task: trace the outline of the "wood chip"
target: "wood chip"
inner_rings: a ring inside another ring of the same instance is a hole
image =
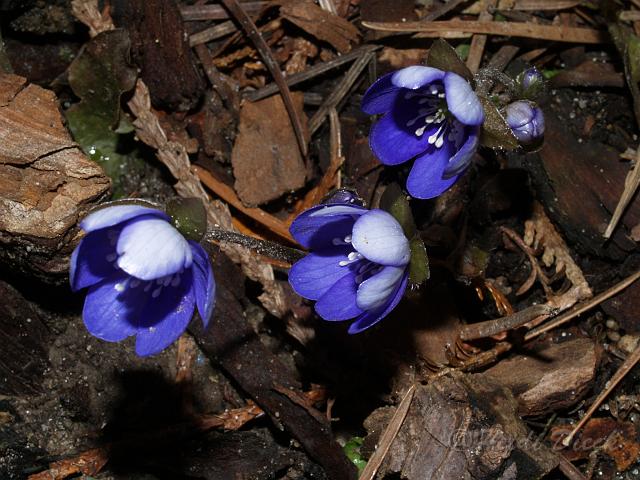
[[[543,415],[570,407],[582,399],[592,386],[601,354],[601,349],[598,349],[592,340],[583,338],[552,345],[539,347],[530,351],[525,350],[518,355],[500,362],[479,375],[486,376],[511,389],[519,404],[519,414],[527,416]]]
[[[63,124],[55,94],[35,85],[27,85],[26,79],[13,75],[0,74],[0,237],[3,247],[0,251],[0,259],[4,264],[47,281],[66,282],[68,257],[75,245],[76,222],[89,206],[106,197],[110,188],[110,180],[96,163],[88,159],[74,142]]]

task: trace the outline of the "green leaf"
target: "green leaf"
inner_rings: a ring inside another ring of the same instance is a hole
[[[416,227],[410,207],[407,196],[396,182],[388,185],[381,197],[380,202],[380,208],[388,212],[400,223],[407,238],[411,238],[415,235]]]
[[[517,139],[508,125],[505,119],[498,109],[491,100],[483,96],[478,96],[483,107],[485,115],[485,120],[482,126],[480,141],[481,145],[491,148],[510,150],[518,148],[519,144]]]
[[[473,85],[473,75],[464,62],[460,58],[453,47],[449,43],[442,39],[437,39],[430,48],[426,64],[431,67],[437,68],[444,71],[450,71],[456,73],[464,78]]]
[[[199,241],[203,238],[207,228],[207,217],[205,208],[201,199],[197,198],[183,198],[179,197],[171,199],[167,202],[166,209],[167,214],[172,218],[172,223],[186,238]]]
[[[355,464],[358,469],[359,474],[361,474],[365,467],[367,462],[363,458],[360,452],[360,448],[363,443],[363,437],[353,437],[344,445],[343,450],[346,456]]]
[[[411,257],[409,267],[409,283],[412,285],[420,285],[428,279],[430,275],[429,263],[425,245],[419,235],[415,235],[411,241],[410,244]]]
[[[114,30],[101,33],[88,42],[69,67],[68,76],[70,85],[75,94],[80,98],[80,102],[72,106],[64,112],[71,132],[75,140],[89,157],[101,165],[105,172],[113,181],[114,199],[130,193],[125,191],[122,184],[135,171],[142,170],[143,164],[133,140],[133,135],[124,136],[119,133],[131,131],[130,124],[121,113],[120,99],[123,93],[132,89],[135,84],[137,72],[128,62],[130,42],[127,32],[123,30]]]

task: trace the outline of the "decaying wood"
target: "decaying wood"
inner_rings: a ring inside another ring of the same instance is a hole
[[[517,415],[518,404],[506,388],[485,378],[452,372],[432,381],[426,386],[418,385],[405,420],[380,471],[380,475],[399,473],[406,480],[467,478],[482,479],[496,478],[502,471],[503,478],[541,478],[558,464],[558,459],[546,446],[532,440],[525,426]],[[364,423],[367,430],[375,433],[366,438],[364,447],[378,443],[379,435],[389,415],[388,411],[380,415],[375,413]]]
[[[601,354],[601,351],[591,339],[583,338],[524,351],[519,355],[504,360],[479,375],[489,377],[495,382],[505,386],[511,390],[519,404],[519,414],[527,416],[537,416],[568,408],[582,399],[592,386]]]
[[[26,79],[14,75],[0,74],[0,245],[0,261],[12,268],[50,282],[64,282],[67,274],[69,255],[75,246],[76,222],[89,207],[107,196],[111,182],[99,166],[87,158],[73,141],[63,124],[55,94],[38,86],[27,84]]]

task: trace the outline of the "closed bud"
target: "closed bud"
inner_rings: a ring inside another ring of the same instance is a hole
[[[521,144],[528,145],[538,142],[543,138],[545,125],[543,112],[535,103],[522,100],[509,104],[506,108],[506,120],[513,133]]]

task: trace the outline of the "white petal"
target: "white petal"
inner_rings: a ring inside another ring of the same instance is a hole
[[[117,252],[119,256],[117,263],[118,267],[134,277],[144,280],[150,280],[173,274],[182,269],[190,267],[192,263],[192,253],[188,243],[182,235],[170,224],[166,221],[161,219],[145,217],[131,222],[123,228],[117,243]]]

